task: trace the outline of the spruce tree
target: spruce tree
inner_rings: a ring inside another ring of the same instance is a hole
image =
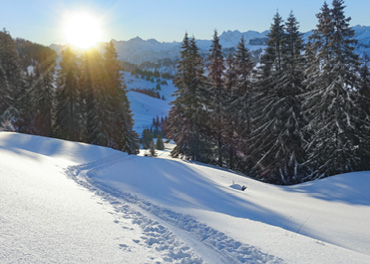
[[[0,115],[2,116],[8,107],[14,103],[14,100],[12,96],[12,90],[8,81],[8,79],[5,71],[1,62],[0,60]],[[3,116],[0,121],[2,122],[4,118]],[[0,33],[1,35],[1,31]]]
[[[302,37],[298,30],[299,25],[292,12],[284,25],[281,18],[277,12],[274,18],[274,22],[271,28],[268,41],[268,51],[263,57],[261,69],[261,80],[258,92],[257,109],[257,115],[254,120],[256,126],[250,139],[252,150],[251,159],[255,161],[254,170],[254,175],[261,180],[282,184],[289,184],[300,182],[305,175],[305,171],[303,164],[305,161],[305,154],[303,144],[303,133],[304,121],[301,112],[301,100],[299,96],[304,92],[303,81],[304,59],[302,55],[303,49],[303,42]],[[270,75],[266,76],[267,71]]]
[[[156,145],[156,149],[159,150],[164,150],[164,145],[162,137],[159,133],[157,136]]]
[[[182,45],[181,58],[177,66],[177,72],[175,82],[177,89],[175,93],[176,98],[172,103],[172,107],[170,111],[169,126],[169,136],[176,142],[176,146],[171,154],[175,157],[180,156],[197,161],[208,162],[211,160],[211,151],[209,138],[207,109],[205,109],[206,103],[206,98],[205,89],[207,85],[204,75],[204,65],[194,38],[190,39],[186,33]]]
[[[86,103],[86,126],[87,142],[93,144],[105,146],[111,146],[110,138],[111,126],[109,121],[113,114],[111,110],[109,98],[107,90],[106,79],[106,74],[104,66],[104,62],[102,57],[97,50],[93,49],[86,53],[82,56],[81,71],[84,87],[84,99]]]
[[[141,142],[143,150],[144,149],[149,149],[150,145],[150,143],[153,139],[152,131],[149,129],[144,129],[142,135]]]
[[[76,55],[68,48],[62,52],[62,60],[60,63],[60,67],[56,81],[56,92],[55,127],[55,135],[64,139],[77,141],[82,140],[84,122],[83,101],[80,88],[78,63]]]
[[[216,159],[219,166],[223,166],[223,157],[222,159],[223,146],[225,143],[224,135],[225,125],[225,119],[224,115],[226,111],[225,106],[225,96],[224,79],[223,77],[225,68],[223,55],[222,52],[222,48],[219,42],[219,38],[215,30],[208,60],[208,80],[210,87],[209,91],[210,95],[209,104],[211,123],[212,136],[216,146],[217,155]]]
[[[53,116],[52,118],[54,95],[54,77],[56,61],[55,61],[57,56],[56,52],[50,49],[45,47],[40,60],[36,66],[34,79],[31,90],[32,96],[32,102],[34,113],[33,124],[35,129],[34,133],[39,135],[46,136],[52,136],[52,124]]]
[[[302,35],[299,31],[299,23],[291,11],[286,23],[286,33],[283,40],[282,64],[283,72],[276,86],[279,98],[276,106],[282,114],[280,123],[283,123],[283,127],[277,140],[280,141],[280,148],[276,154],[279,158],[280,167],[279,170],[282,182],[291,184],[302,181],[307,172],[304,162],[306,161],[306,154],[304,148],[305,139],[304,132],[304,128],[306,124],[302,111],[302,98],[305,91],[304,78],[305,60],[303,54],[304,48]]]
[[[238,104],[237,81],[237,73],[235,67],[235,59],[232,53],[230,51],[226,59],[226,67],[224,77],[225,95],[226,99],[225,114],[225,127],[227,128],[224,135],[225,139],[224,151],[224,155],[227,161],[228,168],[233,169],[234,167],[236,157],[238,148],[240,147],[238,143],[238,137],[236,133],[237,128],[237,124],[239,124],[239,118],[237,114],[236,108],[236,104]]]
[[[357,106],[357,112],[356,116],[358,117],[357,121],[356,130],[361,131],[362,135],[358,144],[358,150],[360,161],[359,170],[370,170],[370,107],[369,109],[370,101],[370,78],[369,59],[366,53],[363,58],[362,63],[360,70],[358,87]]]
[[[242,37],[236,48],[235,57],[235,72],[236,76],[235,83],[235,87],[232,91],[232,95],[229,100],[231,101],[229,111],[230,118],[234,129],[234,134],[232,138],[238,149],[237,151],[244,154],[240,158],[236,158],[237,168],[241,170],[248,170],[252,164],[244,157],[250,153],[250,150],[248,141],[252,128],[252,105],[254,84],[253,81],[254,76],[253,71],[254,65],[250,51],[246,47],[244,38]]]
[[[21,39],[16,39],[15,42],[16,48],[19,55],[22,75],[22,91],[17,100],[17,104],[20,111],[20,117],[21,121],[18,130],[19,132],[35,134],[46,136],[52,136],[53,109],[54,91],[55,90],[54,83],[55,60],[57,56],[56,52],[50,48],[45,46]]]
[[[137,154],[139,146],[138,140],[138,136],[133,129],[133,120],[129,102],[127,95],[126,87],[122,84],[124,79],[117,52],[112,41],[110,41],[106,46],[104,57],[104,62],[106,78],[105,82],[107,87],[107,97],[110,102],[107,106],[111,114],[106,121],[110,123],[111,126],[110,131],[110,140],[107,146],[124,151],[130,154]]]
[[[267,45],[265,52],[261,58],[261,63],[258,70],[258,82],[255,89],[255,95],[253,107],[254,116],[253,123],[254,128],[252,133],[248,140],[251,151],[247,154],[253,168],[252,172],[256,178],[266,181],[273,182],[279,182],[281,178],[274,164],[278,160],[274,155],[277,150],[276,148],[279,143],[277,139],[279,132],[282,128],[279,118],[277,104],[280,91],[276,90],[277,81],[281,78],[283,71],[282,66],[282,62],[284,46],[285,25],[282,18],[278,12],[274,16],[268,36]]]
[[[0,87],[0,117],[1,121],[6,120],[10,121],[14,125],[17,130],[21,124],[21,106],[18,101],[23,91],[24,86],[23,85],[22,79],[20,62],[17,50],[14,42],[12,38],[9,33],[4,29],[0,34],[0,78],[1,82]]]
[[[310,122],[308,128],[313,134],[307,147],[309,162],[313,172],[307,179],[313,179],[351,171],[358,169],[360,162],[358,150],[358,145],[363,137],[362,132],[356,129],[357,95],[353,90],[356,80],[356,74],[358,67],[358,56],[353,52],[356,41],[353,37],[355,33],[349,25],[350,18],[346,18],[344,14],[344,2],[340,0],[334,0],[330,10],[325,2],[318,16],[318,25],[311,38],[310,52],[313,56],[309,60],[309,64],[306,73],[309,91],[306,97],[305,106]]]

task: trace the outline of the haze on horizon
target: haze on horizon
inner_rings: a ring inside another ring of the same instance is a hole
[[[121,40],[128,40],[137,36],[143,39],[153,38],[164,42],[181,41],[185,31],[199,39],[211,39],[215,28],[220,33],[229,30],[238,30],[242,32],[253,30],[261,32],[269,29],[274,15],[278,11],[284,20],[292,10],[300,24],[300,31],[305,32],[315,28],[317,21],[316,16],[323,4],[323,0],[300,1],[288,0],[262,0],[256,1],[234,0],[230,1],[222,0],[217,1],[205,0],[200,1],[194,0],[181,1],[161,0],[157,1],[145,0],[134,1],[114,0],[81,0],[77,1],[69,0],[57,0],[53,1],[41,0],[18,0],[3,2],[0,11],[0,26],[10,32],[13,37],[20,37],[38,43],[46,45],[54,44],[63,44],[67,43],[63,29],[63,20],[66,14],[73,12],[88,12],[101,21],[102,34],[101,41],[108,41],[112,39]],[[351,1],[347,0],[345,13],[352,18],[350,26],[361,25],[369,25],[368,18],[368,10],[370,10],[370,1]]]

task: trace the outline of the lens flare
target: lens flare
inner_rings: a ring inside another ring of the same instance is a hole
[[[88,13],[73,13],[75,14],[70,14],[66,17],[64,29],[65,35],[68,43],[78,48],[85,49],[91,48],[97,44],[101,39],[101,24],[98,18]]]

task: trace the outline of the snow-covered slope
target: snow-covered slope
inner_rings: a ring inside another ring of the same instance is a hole
[[[155,89],[157,83],[138,78],[131,74],[126,72],[124,75],[125,79],[125,83],[128,91],[127,95],[130,102],[130,108],[133,114],[134,121],[134,129],[140,136],[145,128],[149,128],[152,124],[152,120],[158,116],[159,118],[167,116],[171,107],[170,102],[174,99],[173,95],[176,89],[172,81],[173,80],[166,80],[167,85],[161,85],[161,90],[159,91],[160,97],[164,96],[164,100],[156,98],[140,93],[133,91],[129,91],[132,89]]]
[[[6,132],[0,132],[0,263],[370,263],[370,232],[368,221],[370,214],[370,199],[369,195],[370,172],[345,174],[295,186],[285,187],[269,185],[209,166],[169,158],[166,152],[160,152],[160,158],[133,156],[107,148],[40,137]],[[248,187],[244,192],[239,189],[243,184]]]

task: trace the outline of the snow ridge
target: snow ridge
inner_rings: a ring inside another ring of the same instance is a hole
[[[139,226],[142,230],[144,235],[138,240],[134,240],[136,244],[154,248],[161,256],[163,261],[174,263],[283,263],[282,259],[262,252],[257,248],[237,241],[223,233],[200,222],[188,215],[181,214],[159,206],[130,193],[115,190],[105,185],[94,178],[94,175],[99,174],[101,169],[117,163],[122,163],[137,157],[119,153],[101,160],[91,162],[79,165],[71,166],[66,169],[66,174],[71,178],[112,205],[115,211],[117,219],[114,223],[119,224],[124,228],[127,228],[124,221],[131,220],[133,225]],[[130,248],[124,244],[118,245],[124,250]],[[202,257],[198,256],[201,251]],[[175,234],[182,234],[180,237]],[[198,248],[200,252],[196,252]]]

